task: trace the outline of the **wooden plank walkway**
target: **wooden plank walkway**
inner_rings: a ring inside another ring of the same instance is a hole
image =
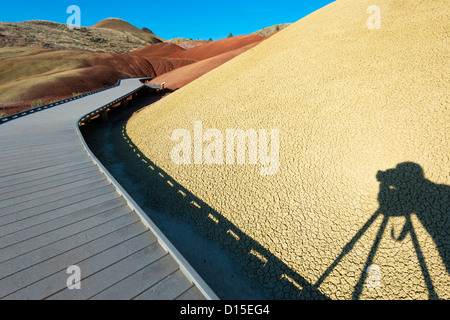
[[[92,95],[0,124],[0,299],[59,299],[70,300],[93,299],[160,299],[164,300],[177,299],[201,300],[218,298],[179,253],[91,153],[81,136],[78,125],[80,119],[112,102],[119,100],[144,87],[140,79],[122,80],[119,85]],[[69,290],[67,286],[68,275],[67,268],[73,265],[79,266],[81,273],[81,290]]]

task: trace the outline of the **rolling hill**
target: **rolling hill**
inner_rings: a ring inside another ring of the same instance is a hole
[[[208,41],[202,40],[193,40],[185,38],[172,38],[174,39],[167,40],[167,42],[175,44],[186,50],[198,46],[199,46],[209,42]]]
[[[231,37],[194,47],[188,50],[175,52],[168,57],[175,58],[185,58],[199,60],[204,60],[245,46],[254,43],[256,43],[261,41],[265,38],[260,36],[254,35],[242,35],[244,36]]]
[[[162,48],[156,55],[143,57],[127,53],[146,47],[150,44],[156,43],[162,47],[169,46],[173,49],[184,50],[173,44],[161,43],[161,39],[145,28],[141,30],[122,20],[116,19],[107,19],[100,22],[94,27],[83,27],[79,30],[69,30],[65,24],[43,21],[32,21],[13,23],[0,22],[0,115],[9,114],[24,110],[36,105],[47,103],[72,96],[76,94],[94,90],[115,84],[120,78],[156,76],[197,61],[189,59],[166,58]]]
[[[150,45],[142,49],[130,53],[145,58],[153,63],[154,59],[166,59],[178,65],[168,72],[164,72],[150,82],[157,83],[165,83],[165,87],[171,90],[177,90],[182,87],[241,54],[254,47],[266,39],[266,37],[258,36],[240,36],[216,41],[208,43],[185,50],[174,44],[170,43],[162,43]]]
[[[142,30],[136,27],[129,23],[124,20],[116,18],[109,18],[99,22],[92,26],[92,28],[99,28],[111,30],[115,30],[140,39],[150,44],[157,43],[165,41],[165,40],[156,35],[147,28]]]
[[[69,50],[81,50],[93,52],[127,53],[144,47],[155,42],[160,42],[154,36],[144,32],[134,34],[128,31],[121,31],[105,28],[97,28],[83,27],[79,30],[69,30],[65,24],[46,21],[27,21],[14,23],[0,22],[0,48],[5,47],[36,47],[44,49]]]
[[[34,105],[47,103],[68,97],[75,94],[94,90],[115,84],[121,78],[159,76],[195,63],[210,57],[212,58],[171,77],[169,88],[173,85],[177,89],[261,42],[265,38],[260,36],[240,37],[226,39],[187,50],[173,43],[159,42],[144,46],[125,54],[119,54],[112,52],[103,52],[103,41],[95,41],[92,46],[89,39],[86,44],[86,37],[95,34],[121,34],[121,37],[133,38],[143,45],[145,40],[137,37],[144,33],[148,36],[150,31],[142,31],[119,19],[106,19],[92,28],[70,31],[63,25],[47,22],[29,22],[16,29],[23,33],[22,26],[33,28],[28,36],[34,33],[41,35],[45,33],[47,41],[52,42],[58,50],[41,48],[30,43],[14,42],[12,47],[6,46],[0,49],[0,90],[0,113],[13,113],[27,109]],[[73,49],[80,47],[86,50],[86,45],[91,50],[87,51]],[[71,50],[62,49],[67,45]],[[67,39],[60,34],[67,35]],[[153,41],[147,37],[146,41]],[[10,40],[11,34],[6,37]]]
[[[254,42],[236,49],[199,61],[195,60],[195,62],[179,68],[174,68],[174,70],[163,74],[157,77],[150,82],[154,83],[165,83],[165,87],[174,91],[179,89],[204,75],[225,63],[256,46],[266,39],[261,37],[260,41]]]
[[[113,85],[121,78],[140,77],[149,77],[159,75],[161,66],[157,65],[153,66],[148,60],[135,56],[125,54],[105,53],[98,53],[70,50],[47,50],[29,47],[30,48],[0,48],[0,113],[13,113],[28,109],[35,104],[44,104],[70,97],[76,94],[91,91]]]
[[[284,23],[280,24],[269,27],[264,28],[253,33],[253,34],[263,36],[269,36],[290,26],[293,23]]]
[[[175,44],[169,43],[155,43],[157,44],[150,45],[141,49],[131,52],[131,54],[147,58],[156,57],[169,57],[169,56],[184,52],[186,50],[182,48]]]

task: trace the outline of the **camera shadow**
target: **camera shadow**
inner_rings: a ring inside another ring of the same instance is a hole
[[[391,169],[384,172],[378,172],[377,179],[380,183],[380,189],[378,200],[380,207],[379,211],[384,215],[390,217],[404,216],[408,219],[404,228],[397,240],[402,241],[409,233],[414,232],[409,216],[415,214],[434,241],[448,273],[450,272],[450,186],[437,184],[425,178],[424,171],[420,165],[410,162],[398,164],[395,169]]]
[[[372,265],[390,217],[406,217],[406,222],[400,235],[396,238],[392,230],[391,237],[400,242],[410,235],[419,264],[426,284],[430,300],[440,299],[435,291],[423,253],[411,220],[411,215],[415,214],[422,225],[433,239],[447,272],[450,273],[450,186],[437,184],[425,178],[424,171],[420,165],[412,162],[399,163],[396,168],[378,172],[376,177],[380,184],[380,191],[378,195],[379,208],[365,224],[345,246],[339,255],[315,284],[314,287],[318,288],[332,272],[335,268],[351,250],[379,217],[383,215],[383,220],[366,261],[358,282],[354,288],[352,299],[357,301],[361,296],[367,276],[366,270]]]

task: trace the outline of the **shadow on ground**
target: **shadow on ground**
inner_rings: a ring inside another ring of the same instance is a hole
[[[365,263],[363,270],[352,294],[352,299],[356,300],[360,298],[369,273],[368,271],[374,261],[380,243],[385,233],[390,217],[406,217],[406,222],[400,235],[396,238],[392,229],[390,236],[400,243],[410,234],[428,293],[429,299],[434,300],[439,299],[434,287],[426,261],[410,216],[415,214],[434,242],[447,271],[449,274],[450,244],[450,186],[433,183],[425,178],[423,168],[416,163],[408,162],[399,164],[396,168],[377,173],[376,177],[380,184],[380,191],[378,196],[379,208],[374,214],[358,232],[344,247],[340,254],[319,279],[314,286],[318,288],[356,244],[379,217],[384,217]]]

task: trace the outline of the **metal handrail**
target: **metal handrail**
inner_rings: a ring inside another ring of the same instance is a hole
[[[80,126],[87,121],[96,116],[101,112],[107,109],[124,100],[131,95],[132,95],[142,89],[145,86],[142,86],[130,92],[103,106],[85,115],[78,121],[78,125]],[[118,86],[122,80],[118,80],[120,81],[114,86]],[[141,80],[143,79],[138,79]]]

